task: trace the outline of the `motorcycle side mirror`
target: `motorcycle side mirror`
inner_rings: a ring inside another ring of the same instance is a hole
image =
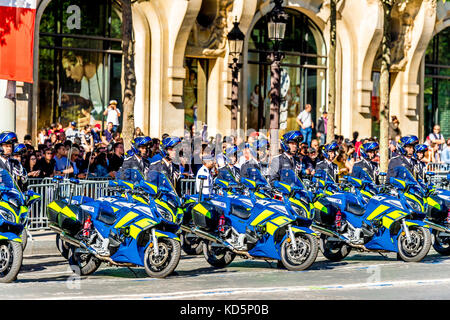
[[[139,183],[139,187],[140,187],[146,192],[152,196],[156,196],[158,193],[158,187],[155,185],[148,182],[144,180],[141,180]]]
[[[289,185],[284,184],[279,181],[274,181],[273,186],[275,188],[283,194],[290,194],[291,190],[292,190]]]
[[[70,178],[69,181],[71,184],[79,184],[80,182],[81,181],[75,178]]]
[[[393,177],[391,177],[389,181],[391,185],[392,185],[399,190],[404,191],[406,188],[406,184],[402,184],[399,180]]]
[[[25,195],[26,195],[26,202],[27,206],[30,206],[41,199],[41,195],[32,191],[33,190],[28,190]]]

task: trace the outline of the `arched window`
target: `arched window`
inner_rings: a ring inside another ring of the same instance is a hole
[[[77,127],[82,128],[86,125],[102,124],[105,119],[103,112],[108,105],[110,98],[118,101],[118,108],[121,109],[122,94],[121,83],[122,55],[121,46],[121,21],[118,14],[118,9],[112,0],[97,0],[94,6],[90,0],[52,0],[46,8],[40,21],[39,62],[38,128],[49,126],[53,122],[60,122],[65,128],[72,121],[77,122]]]
[[[280,50],[286,54],[282,62],[282,77],[281,90],[282,102],[280,108],[280,129],[291,130],[299,129],[295,118],[304,108],[306,104],[311,104],[314,121],[326,107],[326,52],[325,43],[320,30],[310,18],[296,10],[286,9],[289,16],[286,32],[286,36],[281,45]],[[270,64],[267,58],[272,49],[272,42],[268,40],[267,21],[266,15],[258,21],[251,32],[248,47],[248,61],[249,67],[248,86],[251,90],[248,111],[248,129],[269,129],[270,102]]]
[[[450,127],[448,124],[450,121],[450,28],[446,28],[435,36],[430,43],[426,51],[425,62],[424,97],[424,114],[425,118],[424,125],[425,135],[431,134],[434,124],[441,124],[441,132],[445,138],[450,138]]]

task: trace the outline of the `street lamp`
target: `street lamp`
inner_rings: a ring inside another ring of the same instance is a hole
[[[271,64],[271,88],[270,93],[271,103],[270,107],[271,151],[271,155],[274,156],[278,153],[278,140],[279,118],[280,101],[281,67],[280,68],[281,61],[284,57],[283,53],[279,51],[281,41],[283,41],[285,36],[286,27],[288,19],[288,15],[284,10],[283,5],[283,0],[274,0],[275,5],[271,12],[268,15],[268,39],[274,43],[273,50],[268,57]]]
[[[229,47],[229,52],[233,59],[233,63],[230,63],[229,67],[232,71],[232,96],[231,117],[232,119],[231,124],[231,128],[233,131],[237,130],[238,91],[238,81],[239,71],[242,67],[242,63],[239,63],[239,58],[242,52],[245,36],[239,28],[239,23],[236,18],[233,27],[227,36]]]

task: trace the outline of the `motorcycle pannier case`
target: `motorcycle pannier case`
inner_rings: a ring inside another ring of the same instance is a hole
[[[47,215],[49,224],[52,225],[58,226],[58,219],[60,214],[63,209],[67,204],[60,200],[56,200],[58,201],[54,201],[47,206]]]
[[[74,235],[80,231],[83,227],[86,218],[84,213],[82,209],[74,205],[71,205],[64,208],[59,215],[59,219],[58,223],[60,228],[72,235]]]
[[[446,201],[437,197],[430,197],[429,199],[428,197],[427,215],[430,219],[430,220],[438,222],[438,223],[445,220],[447,218],[448,214],[448,207]]]
[[[221,213],[217,208],[212,205],[208,203],[200,203],[195,205],[192,209],[192,217],[195,225],[203,230],[211,232],[217,229],[219,220]]]
[[[328,226],[333,226],[335,222],[336,216],[337,213],[339,209],[336,204],[335,204],[331,202],[326,199],[320,199],[319,202],[314,204],[315,208],[314,219],[319,225]]]

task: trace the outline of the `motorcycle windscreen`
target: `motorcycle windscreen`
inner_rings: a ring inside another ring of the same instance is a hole
[[[116,176],[116,180],[122,180],[131,182],[134,184],[138,183],[143,180],[144,180],[144,176],[143,175],[139,170],[135,169],[131,169],[127,168],[129,169],[122,169],[117,172]]]
[[[412,174],[408,169],[402,166],[401,166],[394,168],[394,175],[395,179],[399,179],[404,181],[405,185],[409,185],[410,186],[410,190],[409,192],[414,194],[420,197],[424,197],[426,193],[425,191]]]
[[[282,169],[280,173],[280,181],[283,183],[287,184],[292,187],[295,187],[301,190],[305,190],[306,189],[303,183],[298,177],[293,170],[289,169]]]
[[[8,171],[4,169],[0,169],[0,187],[2,187],[6,190],[1,193],[4,193],[7,198],[8,199],[3,199],[4,201],[11,202],[17,207],[19,207],[23,205],[25,205],[25,198],[23,194]]]
[[[374,182],[370,175],[362,168],[360,167],[356,167],[354,166],[352,170],[352,177],[355,177],[359,179],[368,181],[373,183]]]
[[[249,179],[255,182],[257,186],[265,186],[269,185],[266,179],[264,178],[259,169],[255,168],[249,168],[247,169],[247,173],[248,179]]]
[[[229,187],[236,185],[238,185],[238,181],[237,183],[235,176],[232,173],[228,168],[221,168],[220,170],[219,168],[218,174],[216,178],[218,180],[226,181],[227,182]]]
[[[318,178],[324,180],[325,182],[335,184],[335,182],[333,178],[324,170],[323,169],[318,169],[314,175],[314,178]],[[314,182],[314,179],[313,180]]]
[[[152,170],[148,172],[146,182],[147,182],[157,187],[157,189],[164,193],[170,198],[171,202],[174,202],[174,206],[177,207],[181,205],[181,201],[174,187],[170,181],[164,173]]]

